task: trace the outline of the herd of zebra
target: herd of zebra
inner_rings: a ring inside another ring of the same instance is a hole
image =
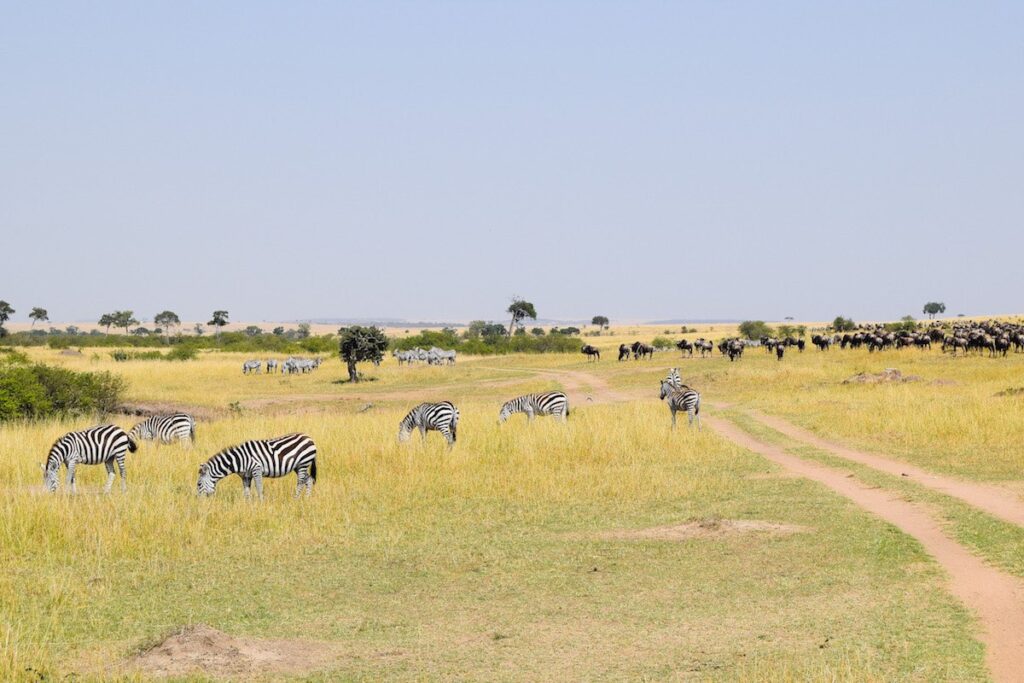
[[[183,443],[190,445],[195,442],[195,419],[187,413],[179,412],[167,415],[154,415],[136,424],[128,432],[116,425],[108,424],[65,434],[54,442],[42,467],[44,487],[49,492],[57,491],[60,466],[66,467],[66,482],[71,494],[76,492],[76,470],[79,465],[105,465],[108,476],[103,491],[109,494],[115,477],[115,463],[120,475],[122,493],[127,490],[125,461],[127,454],[137,452],[139,440],[157,441],[164,444]],[[251,440],[222,449],[199,466],[196,493],[201,496],[213,496],[219,481],[232,474],[238,475],[242,481],[244,498],[249,498],[251,488],[255,486],[257,497],[263,499],[263,479],[296,474],[296,497],[304,490],[309,496],[317,478],[317,447],[312,438],[299,432],[273,438]],[[406,442],[415,428],[424,440],[428,431],[438,431],[446,441],[449,450],[455,446],[460,412],[450,400],[436,403],[421,403],[410,410],[399,424],[398,442]],[[504,424],[513,414],[525,414],[528,422],[539,416],[554,416],[565,423],[570,413],[567,395],[559,390],[523,395],[505,402],[498,413],[498,424]],[[687,413],[691,427],[695,419],[700,430],[700,394],[682,382],[677,368],[673,368],[661,383],[660,400],[667,400],[674,430],[678,411]]]
[[[411,350],[405,351],[394,350],[392,354],[397,360],[399,365],[416,363],[417,362],[425,362],[429,365],[441,365],[445,364],[454,365],[456,362],[456,350],[446,350],[435,347],[427,350],[417,347]]]
[[[265,362],[266,374],[274,374],[280,368],[280,374],[303,374],[311,372],[322,365],[323,360],[318,357],[314,359],[290,357],[280,363],[274,359],[267,359]],[[244,362],[242,370],[244,375],[255,374],[260,374],[264,365],[258,359],[251,359]]]

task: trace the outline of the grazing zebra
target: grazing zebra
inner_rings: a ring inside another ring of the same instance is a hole
[[[459,411],[451,402],[446,401],[438,403],[423,403],[413,408],[400,423],[398,438],[400,442],[408,441],[413,428],[418,428],[424,440],[429,429],[441,432],[448,444],[449,450],[454,444],[457,437],[457,425],[459,418]]]
[[[307,495],[311,494],[317,475],[316,461],[317,449],[312,439],[302,433],[293,433],[277,438],[247,441],[227,448],[212,456],[207,462],[200,466],[197,484],[197,494],[203,496],[214,495],[218,481],[231,474],[237,474],[242,478],[244,497],[249,498],[250,486],[254,483],[259,500],[263,500],[263,478],[278,478],[295,471],[297,476],[296,497],[306,488]]]
[[[267,374],[274,374],[277,370],[278,364],[277,360],[273,359],[269,359],[265,361],[266,370]]]
[[[243,363],[243,374],[248,374],[253,373],[258,374],[260,371],[261,365],[260,361],[256,360],[248,360]]]
[[[125,456],[127,452],[136,452],[137,444],[124,430],[115,425],[104,425],[80,431],[68,433],[58,439],[52,446],[43,467],[45,489],[52,492],[58,489],[58,472],[61,464],[65,465],[67,472],[67,483],[72,493],[76,492],[75,471],[77,465],[91,465],[103,463],[106,467],[108,476],[103,493],[109,493],[114,479],[114,465],[116,461],[120,474],[122,492],[126,491]]]
[[[161,443],[167,444],[176,440],[193,442],[195,435],[195,421],[193,417],[185,413],[181,412],[167,415],[154,415],[132,427],[129,434],[135,440],[157,440]]]
[[[565,422],[569,414],[568,399],[562,391],[551,391],[553,392],[535,393],[521,396],[504,403],[499,414],[499,424],[504,422],[514,413],[526,413],[529,422],[533,419],[535,415],[556,415],[560,417],[561,421]]]
[[[695,417],[699,431],[701,427],[699,414],[700,410],[700,394],[695,390],[685,385],[675,386],[667,379],[662,381],[661,386],[660,399],[663,400],[667,398],[672,417],[672,428],[676,429],[676,412],[687,412],[689,420],[689,425],[691,428]]]
[[[582,353],[588,356],[588,360],[600,361],[600,351],[595,347],[591,345],[587,344],[582,347],[581,352]]]

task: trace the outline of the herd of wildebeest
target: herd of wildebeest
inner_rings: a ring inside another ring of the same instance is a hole
[[[836,345],[844,349],[866,347],[870,352],[913,347],[923,350],[939,345],[942,351],[956,355],[959,350],[964,356],[971,352],[982,354],[986,352],[992,357],[1006,356],[1011,349],[1020,352],[1024,351],[1024,324],[998,321],[986,321],[954,324],[932,323],[926,327],[913,330],[891,330],[880,324],[860,326],[850,331],[813,334],[809,342],[823,352]],[[720,354],[734,361],[741,357],[746,348],[759,347],[770,353],[774,351],[778,359],[783,360],[786,349],[795,348],[802,353],[806,347],[806,339],[790,336],[779,338],[765,335],[756,340],[735,337],[723,339],[716,345],[703,337],[693,341],[681,340],[674,345],[685,356],[693,357],[695,350],[703,357],[711,354],[716,346]],[[651,359],[656,349],[652,346],[638,341],[631,344],[623,344],[619,346],[618,361]],[[590,359],[600,361],[600,350],[587,343],[580,351]]]

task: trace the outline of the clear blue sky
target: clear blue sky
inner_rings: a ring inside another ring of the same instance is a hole
[[[224,307],[238,321],[344,316],[447,320],[500,317],[512,293],[531,299],[545,318],[827,318],[840,313],[862,319],[918,314],[925,300],[945,300],[951,313],[1021,312],[1024,235],[1024,3],[921,2],[471,2],[244,2],[4,3],[0,10],[0,293],[24,318],[33,304],[47,307],[54,320],[90,319],[118,307],[148,318],[167,307],[192,320]]]

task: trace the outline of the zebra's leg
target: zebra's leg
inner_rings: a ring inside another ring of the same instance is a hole
[[[242,481],[243,483],[243,497],[248,500],[250,496],[250,486],[252,481],[252,477],[243,477]]]
[[[258,472],[253,475],[253,479],[255,486],[258,498],[261,502],[263,499],[263,478],[261,473]]]
[[[419,430],[421,435],[421,439],[425,441],[427,432],[426,426],[424,425],[419,425]]]
[[[297,477],[297,483],[295,493],[295,497],[298,498],[299,497],[308,477],[308,468],[302,468],[296,471]]]
[[[119,471],[121,483],[121,487],[122,493],[126,493],[127,488],[126,481],[126,477],[125,458],[124,453],[116,459]]]
[[[446,440],[448,449],[450,451],[453,447],[455,442],[449,427],[445,426],[440,428],[442,434]]]
[[[525,411],[525,412],[527,416],[528,422],[532,422],[534,418],[534,411],[529,409]]]
[[[76,464],[74,460],[69,460],[66,465],[67,471],[67,484],[71,494],[76,494],[75,477],[75,470]]]
[[[104,494],[109,494],[111,490],[113,481],[115,477],[114,467],[114,463],[111,459],[104,462],[107,472],[107,480],[103,490]]]
[[[671,409],[672,425],[672,429],[675,430],[676,428],[676,412],[677,412],[674,406]]]

